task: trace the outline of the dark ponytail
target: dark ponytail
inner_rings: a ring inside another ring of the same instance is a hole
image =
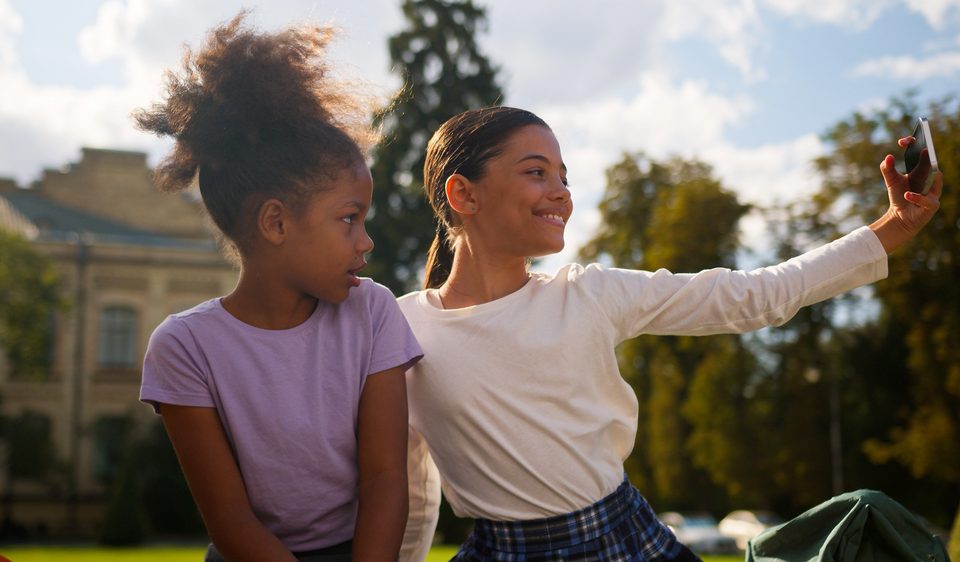
[[[449,276],[453,264],[454,252],[451,246],[452,242],[448,238],[445,227],[439,222],[436,234],[427,254],[426,263],[426,275],[425,288],[439,288],[446,280]]]
[[[501,153],[503,146],[514,132],[526,126],[535,125],[550,129],[544,121],[531,112],[520,109],[499,106],[472,110],[461,113],[448,120],[434,133],[427,146],[424,170],[424,189],[438,222],[437,233],[427,255],[425,288],[438,288],[445,282],[451,272],[456,246],[455,242],[460,226],[446,198],[445,183],[452,174],[459,174],[471,180],[478,180],[483,176],[487,162]]]

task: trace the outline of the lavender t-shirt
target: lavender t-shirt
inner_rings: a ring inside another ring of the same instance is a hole
[[[263,330],[244,323],[227,312],[217,298],[167,318],[152,334],[144,361],[140,399],[156,407],[159,403],[216,408],[240,469],[252,507],[258,519],[292,551],[315,550],[351,539],[357,513],[357,424],[359,399],[367,376],[393,367],[413,365],[422,353],[389,289],[363,278],[360,286],[351,290],[347,299],[338,305],[320,302],[311,317],[299,326],[285,330]]]

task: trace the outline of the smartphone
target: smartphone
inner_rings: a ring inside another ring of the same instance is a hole
[[[927,180],[939,170],[929,124],[927,117],[921,117],[918,121],[916,128],[913,134],[915,141],[906,148],[904,155],[910,190],[917,193],[926,194],[933,183]]]

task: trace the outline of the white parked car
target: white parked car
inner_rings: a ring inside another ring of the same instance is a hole
[[[658,515],[661,521],[671,528],[678,540],[695,553],[700,554],[724,554],[737,552],[737,547],[734,539],[719,532],[716,520],[708,514],[683,514],[676,512],[666,512]]]
[[[718,528],[721,533],[734,539],[738,548],[745,552],[749,540],[768,528],[781,524],[784,520],[772,512],[764,511],[736,510],[730,513],[720,521]]]

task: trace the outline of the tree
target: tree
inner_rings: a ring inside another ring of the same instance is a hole
[[[62,306],[55,268],[47,258],[34,251],[23,237],[0,230],[0,338],[0,342],[9,376],[41,376],[48,371],[51,362],[52,332],[51,325],[54,312]],[[0,437],[6,442],[6,469],[9,481],[27,478],[55,484],[55,471],[59,465],[54,453],[48,420],[40,414],[26,411],[11,419],[0,419]],[[8,484],[4,497],[4,519],[9,519],[12,484]]]
[[[960,284],[960,222],[960,195],[947,184],[940,200],[941,210],[921,234],[908,247],[889,257],[889,278],[874,289],[881,309],[875,325],[881,332],[895,334],[898,344],[888,351],[887,361],[871,373],[902,387],[899,401],[889,409],[888,424],[881,434],[874,433],[861,449],[873,463],[898,462],[909,469],[914,478],[950,484],[951,494],[924,494],[941,504],[950,497],[957,501],[957,487],[960,483]],[[817,217],[818,228],[809,230],[820,237],[844,230],[852,224],[872,220],[886,208],[886,193],[877,166],[885,154],[897,151],[895,139],[911,134],[920,111],[911,95],[891,102],[889,107],[869,114],[857,113],[833,127],[825,136],[834,149],[816,162],[824,184],[805,211],[804,218]],[[960,152],[960,113],[956,100],[948,99],[933,103],[924,114],[929,115],[940,165],[949,185],[950,178],[957,177]],[[956,539],[952,555],[960,557],[960,539]]]
[[[713,389],[706,381],[718,381],[728,373],[737,376],[750,366],[750,359],[735,335],[710,338],[641,336],[618,347],[621,372],[634,388],[641,404],[637,446],[627,463],[632,480],[662,508],[703,508],[723,501],[706,468],[720,452],[697,456],[708,441],[717,449],[730,446],[735,441],[710,440],[711,424],[726,423],[718,418],[703,418],[700,400],[692,392]],[[652,270],[663,267],[677,272],[693,272],[710,267],[732,265],[738,244],[737,224],[749,208],[742,204],[713,177],[708,165],[675,158],[660,163],[641,154],[625,154],[622,160],[608,169],[606,193],[599,206],[602,217],[600,230],[581,250],[582,259],[601,259],[621,267]],[[706,398],[712,410],[735,420],[733,403]]]
[[[134,432],[132,418],[125,416],[125,429],[120,437],[124,442],[123,457],[117,465],[110,483],[107,510],[103,521],[99,539],[102,544],[117,546],[138,544],[149,538],[187,537],[198,538],[205,534],[204,526],[163,425],[159,422],[153,422],[141,432]]]
[[[373,211],[368,229],[376,245],[366,272],[399,295],[415,288],[427,249],[435,234],[433,214],[422,192],[422,173],[427,142],[435,130],[450,117],[465,110],[498,104],[504,96],[496,80],[497,69],[481,54],[475,35],[486,26],[485,11],[470,0],[404,0],[402,8],[408,27],[389,39],[390,58],[394,69],[403,80],[404,87],[394,104],[380,112],[375,118],[375,124],[383,128],[384,140],[374,151],[371,171],[374,180]]]
[[[3,305],[0,309],[0,345],[5,355],[11,374],[17,376],[37,375],[46,371],[50,366],[52,338],[51,320],[55,311],[62,305],[55,268],[48,259],[32,249],[27,241],[21,237],[0,230],[0,301]]]

